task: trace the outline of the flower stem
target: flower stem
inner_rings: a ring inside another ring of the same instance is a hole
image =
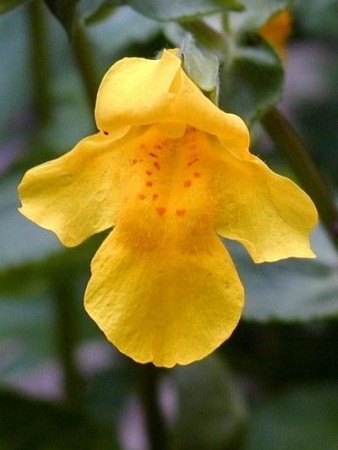
[[[92,109],[94,109],[99,82],[98,74],[95,68],[95,60],[90,42],[86,34],[84,27],[80,22],[76,22],[73,26],[71,36],[71,42],[74,56],[84,85],[89,103]]]
[[[149,450],[167,450],[168,446],[166,428],[163,419],[162,412],[159,405],[159,393],[158,391],[160,371],[151,364],[146,364],[140,368],[141,370],[141,399],[145,415],[145,422],[148,440],[149,440]]]
[[[328,188],[315,164],[306,150],[302,141],[292,126],[283,114],[277,108],[273,108],[262,118],[262,124],[276,146],[289,162],[305,189],[311,197],[315,204],[323,224],[327,231],[329,236],[337,251],[338,251],[338,211],[332,196]]]
[[[51,277],[51,287],[54,297],[54,301],[56,312],[56,337],[59,350],[60,360],[62,365],[64,390],[67,402],[77,410],[82,409],[83,405],[83,380],[76,365],[75,358],[75,352],[78,338],[77,319],[77,313],[74,302],[74,298],[73,287],[69,278],[65,276],[64,271],[59,267],[55,267],[54,273]]]
[[[37,117],[39,123],[42,124],[48,120],[50,113],[50,99],[47,79],[48,81],[48,34],[46,36],[47,28],[44,24],[44,12],[40,1],[31,1],[27,6],[28,23],[29,27],[31,67],[32,67],[31,74],[33,82],[34,105],[36,109]]]

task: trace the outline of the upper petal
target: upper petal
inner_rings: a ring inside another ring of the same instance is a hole
[[[159,118],[172,98],[170,91],[173,80],[180,69],[181,60],[168,51],[164,51],[160,59],[153,60],[141,58],[125,58],[115,63],[104,76],[98,91],[95,113],[96,121],[99,128],[110,131],[122,128],[128,125],[134,126],[155,123],[159,122]]]
[[[120,202],[121,190],[121,174],[128,163],[128,157],[130,136],[115,141],[100,133],[85,139],[78,143],[74,149],[61,157],[28,170],[18,188],[22,206],[19,211],[28,218],[46,229],[54,231],[62,242],[68,246],[77,245],[91,235],[110,227],[115,223]]]
[[[109,130],[114,130],[125,126],[146,125],[158,123],[178,123],[190,125],[201,130],[218,136],[228,149],[243,158],[248,158],[249,135],[246,125],[238,116],[225,113],[204,96],[197,86],[190,80],[181,67],[181,59],[172,51],[164,51],[160,59],[152,60],[137,58],[126,58],[113,65],[106,74],[99,89],[96,107],[96,118],[99,128]]]

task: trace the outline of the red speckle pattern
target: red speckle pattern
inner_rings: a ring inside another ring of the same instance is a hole
[[[156,211],[159,216],[163,216],[166,212],[166,208],[162,207],[156,207]]]

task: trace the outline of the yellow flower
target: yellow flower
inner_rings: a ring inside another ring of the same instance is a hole
[[[248,152],[249,138],[247,127],[239,117],[224,113],[206,98],[182,70],[180,58],[172,51],[164,51],[160,59],[125,58],[112,66],[103,79],[97,96],[96,117],[99,132],[80,141],[72,151],[59,158],[28,170],[19,187],[23,214],[44,228],[54,231],[66,246],[75,246],[93,234],[115,226],[92,260],[92,276],[85,292],[85,308],[117,349],[139,362],[171,367],[176,364],[186,364],[205,357],[229,337],[239,321],[243,305],[243,288],[231,258],[217,235],[241,242],[256,263],[290,257],[313,257],[307,236],[317,221],[316,211],[309,197],[291,181],[272,172],[261,160]]]
[[[292,16],[289,10],[281,10],[276,14],[259,30],[259,34],[271,44],[276,50],[279,55],[283,61],[285,61],[286,55],[286,44],[291,32],[292,26]]]

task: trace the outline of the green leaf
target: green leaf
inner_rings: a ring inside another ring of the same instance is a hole
[[[303,322],[338,317],[338,274],[335,265],[317,260],[297,259],[289,259],[274,263],[254,264],[246,253],[238,247],[231,249],[246,292],[246,302],[243,317],[250,321],[268,322],[273,320],[291,322]]]
[[[26,3],[31,0],[1,0],[0,7],[0,14],[3,14],[17,7]]]
[[[317,450],[321,449],[332,450],[337,449],[338,425],[338,401],[338,385],[336,384],[308,385],[299,387],[271,398],[271,393],[268,399],[254,409],[251,425],[248,435],[248,440],[243,450]]]
[[[242,2],[235,0],[170,0],[126,0],[125,2],[142,14],[156,20],[162,21],[185,20],[193,19],[197,17],[220,12],[225,12],[230,9],[238,10],[242,9]]]
[[[106,422],[113,420],[118,424],[122,413],[127,401],[130,399],[130,395],[135,393],[138,387],[139,369],[138,364],[133,364],[126,358],[123,360],[119,354],[119,364],[106,370],[94,375],[91,379],[90,385],[87,392],[86,401],[88,405],[88,410],[94,414],[96,418]]]
[[[1,361],[1,373],[0,377],[3,382],[12,382],[14,378],[18,382],[27,380],[27,375],[32,369],[36,369],[39,365],[56,357],[56,353],[57,349],[54,343],[55,336],[52,327],[53,319],[53,311],[51,297],[46,286],[41,283],[41,286],[31,287],[25,293],[15,297],[11,296],[6,297],[0,296],[0,335],[2,352]]]
[[[224,111],[237,114],[245,120],[249,125],[256,119],[262,116],[266,111],[277,103],[280,98],[282,92],[284,75],[284,69],[281,60],[272,48],[260,38],[256,45],[239,46],[233,51],[232,59],[229,64],[225,64],[221,67],[220,78],[220,106]]]
[[[207,51],[203,51],[196,46],[192,36],[188,34],[182,44],[181,49],[183,57],[183,67],[187,74],[194,82],[214,103],[218,103],[219,83],[219,79],[218,75],[219,69],[219,62],[217,57],[213,54]]]
[[[68,34],[71,34],[75,11],[76,6],[79,0],[44,0],[49,9],[65,28]]]
[[[29,42],[27,35],[28,31],[27,26],[26,8],[19,8],[8,14],[0,17],[1,22],[0,27],[1,57],[6,63],[6,70],[1,71],[0,98],[7,100],[0,102],[0,137],[1,141],[7,141],[17,142],[19,137],[21,140],[23,136],[27,131],[26,116],[29,115],[28,109],[31,101],[30,95],[31,85],[30,75]],[[1,149],[2,155],[5,150]],[[24,77],[21,75],[25,73]]]
[[[0,201],[0,227],[1,231],[0,240],[0,271],[12,266],[21,265],[30,261],[37,261],[61,250],[61,245],[58,241],[55,235],[39,227],[31,222],[19,213],[17,209],[19,205],[17,190],[19,180],[17,177],[13,178],[0,180],[0,190],[1,194]]]
[[[116,9],[114,13],[106,16],[106,19],[92,25],[87,28],[94,46],[100,52],[101,60],[104,56],[104,66],[102,69],[102,75],[115,60],[128,56],[154,56],[153,44],[152,41],[156,41],[156,53],[159,48],[158,38],[162,29],[161,24],[144,16],[127,6],[123,6]],[[112,31],[114,29],[114,38],[113,43],[107,37]]]
[[[112,432],[111,426],[107,427],[99,425],[85,415],[62,406],[28,398],[11,391],[0,391],[0,448],[6,450],[23,449],[46,450],[77,449],[117,450],[118,446]]]
[[[292,0],[243,0],[245,7],[244,11],[240,12],[239,14],[235,12],[230,12],[229,17],[229,21],[232,31],[238,34],[257,32],[258,29],[265,25],[267,21],[280,11],[290,7]]]
[[[327,37],[338,38],[337,20],[338,16],[338,0],[298,0],[295,5],[295,10],[297,17],[297,23],[299,23],[301,29],[310,34],[313,39],[314,35],[321,39],[326,36]]]
[[[243,435],[247,420],[247,414],[244,402],[227,367],[215,354],[199,362],[187,366],[175,368],[173,373],[178,393],[178,419],[175,427],[174,446],[175,450],[231,450],[237,447]]]

